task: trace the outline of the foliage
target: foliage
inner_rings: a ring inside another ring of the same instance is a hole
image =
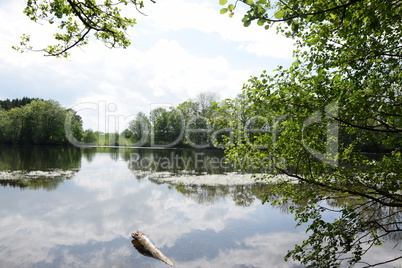
[[[82,118],[73,111],[62,108],[58,102],[51,100],[46,101],[40,100],[31,100],[29,103],[21,107],[17,106],[7,111],[3,109],[0,109],[0,124],[1,128],[0,133],[0,143],[15,144],[36,144],[61,145],[68,144],[65,133],[65,122],[66,116],[70,113],[72,113],[71,130],[73,134],[77,139],[81,139],[83,135]],[[11,103],[16,103],[18,102],[11,101]]]
[[[265,193],[264,202],[268,201],[286,212],[295,213],[299,225],[305,223],[309,224],[307,231],[310,235],[302,245],[298,245],[286,255],[286,259],[291,258],[300,261],[308,267],[337,267],[343,262],[349,262],[350,266],[360,261],[363,267],[373,267],[369,264],[364,262],[363,255],[370,251],[372,247],[380,245],[386,240],[392,247],[392,243],[397,247],[402,237],[402,233],[398,229],[402,216],[400,208],[396,207],[384,206],[373,200],[367,200],[352,194],[339,192],[331,190],[317,190],[316,186],[305,184],[296,184],[278,183],[272,185],[270,190]],[[375,266],[394,261],[401,258],[397,256],[398,250],[395,251],[396,258],[372,265]]]
[[[263,73],[258,77],[252,77],[244,87],[248,114],[256,121],[262,118],[271,126],[251,137],[246,135],[246,125],[239,120],[235,120],[242,130],[235,138],[227,137],[226,141],[228,157],[234,162],[240,159],[249,159],[244,168],[265,169],[267,175],[281,173],[288,175],[278,187],[271,191],[286,194],[282,202],[301,194],[297,187],[291,187],[295,178],[300,185],[313,186],[332,191],[355,196],[355,202],[340,205],[339,216],[331,223],[321,219],[322,212],[330,209],[326,206],[317,206],[321,201],[332,202],[335,196],[322,196],[316,191],[309,192],[312,202],[293,211],[299,223],[309,222],[310,237],[287,255],[310,267],[336,267],[347,261],[351,267],[362,261],[367,243],[369,249],[392,236],[400,237],[400,224],[402,201],[401,189],[402,159],[402,74],[401,69],[402,47],[400,43],[402,36],[400,21],[402,7],[398,1],[361,0],[341,1],[280,1],[273,3],[264,0],[252,1],[246,0],[229,4],[225,1],[219,1],[225,6],[220,12],[233,14],[240,2],[245,3],[247,9],[243,17],[244,26],[249,26],[254,21],[268,29],[276,24],[278,32],[295,39],[294,62],[288,69],[279,66],[273,74]],[[364,154],[363,151],[388,153],[375,156]],[[364,209],[375,212],[367,216]],[[385,209],[390,212],[382,214]]]
[[[197,95],[194,99],[188,100],[174,107],[165,108],[161,107],[151,110],[149,116],[142,112],[138,113],[135,119],[129,123],[128,129],[124,130],[122,133],[127,145],[142,146],[186,147],[191,146],[195,148],[205,148],[213,146],[212,131],[212,120],[217,108],[217,102],[218,98],[216,94],[211,92],[205,92]]]
[[[141,112],[137,114],[136,119],[129,124],[129,130],[131,130],[131,134],[129,137],[135,144],[137,146],[141,146],[149,143],[150,125],[148,117],[143,113]]]
[[[23,34],[21,38],[20,46],[15,46],[12,48],[22,52],[28,50],[45,52],[45,56],[68,57],[68,51],[74,47],[80,47],[89,43],[90,37],[92,33],[95,38],[102,41],[106,46],[111,48],[120,47],[127,48],[130,44],[130,38],[126,31],[130,27],[136,25],[136,19],[123,16],[121,11],[120,6],[134,5],[138,10],[144,6],[144,2],[135,0],[121,0],[117,1],[111,0],[105,0],[102,2],[94,0],[86,0],[82,1],[76,0],[54,0],[50,1],[42,0],[27,0],[24,11],[25,15],[31,20],[38,23],[45,21],[53,25],[57,25],[58,31],[54,36],[56,43],[39,50],[34,49],[30,44],[31,39],[29,35]]]
[[[40,100],[37,98],[33,98],[23,97],[22,99],[18,99],[18,98],[10,100],[11,99],[1,100],[0,101],[0,107],[8,111],[9,110],[12,108],[20,107],[26,105],[35,100]]]
[[[80,148],[60,146],[12,146],[0,145],[0,169],[3,173],[0,179],[0,185],[4,186],[17,187],[23,189],[45,189],[49,191],[56,189],[65,179],[70,179],[72,175],[80,169],[81,163],[82,152]],[[5,175],[9,172],[10,176]],[[40,170],[45,172],[36,172]],[[46,174],[48,172],[51,174]]]
[[[84,131],[83,135],[83,139],[82,139],[84,143],[95,143],[97,140],[97,136],[95,132],[91,129],[88,129]]]

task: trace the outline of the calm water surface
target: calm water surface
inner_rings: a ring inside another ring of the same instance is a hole
[[[169,151],[125,149],[89,149],[34,147],[0,147],[0,184],[0,267],[169,267],[162,262],[142,255],[132,246],[131,233],[137,230],[143,231],[163,253],[175,262],[175,267],[298,267],[298,263],[284,262],[283,258],[287,251],[306,237],[303,227],[295,229],[294,217],[277,208],[261,204],[261,195],[264,191],[264,185],[210,186],[166,184],[150,179],[151,175],[164,174],[168,171],[176,173],[185,168],[187,173],[195,175],[227,172],[230,167],[216,166],[214,157],[223,158],[221,151],[199,151],[196,157],[194,151],[173,150]],[[386,254],[386,249],[380,249],[372,258]],[[180,161],[170,162],[178,155],[177,159],[187,163],[186,167],[180,166]],[[185,162],[198,157],[198,161]]]

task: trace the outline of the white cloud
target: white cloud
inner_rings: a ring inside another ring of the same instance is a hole
[[[248,27],[244,27],[241,21],[241,17],[243,12],[241,6],[237,8],[234,18],[230,18],[226,15],[220,15],[219,10],[222,6],[208,2],[190,2],[182,0],[172,0],[174,1],[158,2],[157,7],[151,6],[151,11],[149,19],[155,28],[159,28],[178,31],[184,29],[194,29],[206,33],[218,33],[223,40],[235,41],[243,45],[238,48],[243,49],[252,54],[277,58],[292,59],[293,40],[277,34],[274,28],[267,30],[254,24]]]
[[[97,50],[92,50],[85,53],[92,59],[91,66],[102,66],[102,62],[107,62],[107,67],[98,69],[86,69],[87,64],[81,57],[77,57],[82,66],[75,62],[76,72],[85,74],[85,81],[90,81],[91,90],[84,92],[83,96],[77,96],[75,104],[90,102],[96,103],[101,100],[118,105],[115,116],[131,116],[141,111],[148,113],[151,104],[168,103],[175,105],[188,99],[201,92],[210,91],[219,92],[222,98],[234,97],[241,88],[241,84],[247,80],[250,72],[246,70],[238,70],[231,68],[227,60],[221,56],[215,57],[206,57],[193,55],[181,47],[179,43],[173,40],[161,39],[146,51],[141,52],[133,48],[122,50],[112,51],[100,58],[96,58]],[[91,118],[86,117],[85,123],[92,122],[91,127],[97,126],[98,119],[95,112]]]
[[[154,65],[155,75],[149,82],[150,87],[163,92],[168,88],[171,91],[166,94],[175,93],[184,94],[188,96],[194,97],[196,93],[211,90],[216,90],[221,92],[225,95],[229,95],[230,90],[237,89],[239,84],[249,75],[245,71],[231,69],[227,61],[222,57],[213,58],[197,57],[182,49],[177,42],[162,39],[152,48],[146,52],[145,57],[148,61],[148,63]]]
[[[130,118],[140,111],[147,112],[152,104],[165,103],[175,105],[193,97],[200,92],[211,91],[218,92],[221,98],[234,98],[240,91],[243,83],[254,73],[266,68],[263,64],[245,68],[240,61],[247,55],[247,60],[258,59],[262,57],[289,57],[285,49],[288,40],[282,42],[280,37],[256,27],[244,28],[238,18],[230,18],[219,14],[220,5],[214,5],[207,1],[191,2],[177,0],[167,1],[159,1],[155,4],[148,3],[147,17],[134,13],[140,20],[132,31],[136,37],[132,46],[127,49],[107,49],[97,40],[82,49],[74,49],[69,60],[42,57],[42,53],[29,53],[19,54],[11,49],[11,45],[18,44],[20,34],[31,33],[34,43],[47,44],[52,43],[52,26],[33,24],[22,12],[25,3],[10,0],[2,2],[0,12],[0,37],[3,41],[0,45],[1,52],[0,57],[0,98],[11,98],[27,96],[58,100],[65,108],[86,103],[100,104],[98,102],[113,103],[117,106],[117,111],[106,116]],[[198,48],[186,47],[186,40],[191,41],[193,31],[204,34],[211,33],[218,33],[222,40],[229,40],[228,55],[217,55],[203,49],[202,43]],[[112,129],[112,126],[98,125],[99,118],[96,110],[81,110],[84,121],[84,127],[96,130]],[[177,39],[176,35],[190,34],[185,38]],[[238,56],[235,49],[240,47],[243,54]],[[122,131],[127,122],[124,120],[118,131]],[[136,46],[141,40],[148,45]],[[190,32],[181,33],[182,29],[190,29]],[[239,61],[236,68],[233,61]]]

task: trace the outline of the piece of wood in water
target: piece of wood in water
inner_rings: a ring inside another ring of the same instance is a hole
[[[171,260],[162,253],[150,240],[145,234],[140,231],[137,230],[136,232],[132,233],[131,237],[135,239],[132,242],[134,246],[139,252],[145,256],[152,257],[161,261],[171,266],[175,265],[174,264],[172,260]]]
[[[147,257],[150,257],[154,258],[154,257],[150,251],[148,251],[142,244],[141,245],[137,239],[134,239],[131,241],[135,249],[141,254]]]

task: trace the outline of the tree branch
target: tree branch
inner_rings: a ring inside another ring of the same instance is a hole
[[[85,38],[89,33],[91,30],[92,29],[88,29],[81,37],[82,38],[80,38],[75,42],[73,44],[66,47],[61,51],[60,52],[46,55],[44,56],[58,56],[63,54],[70,49],[76,46],[85,39]]]
[[[275,23],[278,22],[283,22],[295,19],[296,18],[303,16],[314,16],[328,12],[334,11],[335,10],[344,8],[345,9],[350,6],[358,2],[363,0],[351,0],[350,2],[331,8],[315,12],[306,13],[302,14],[297,13],[297,15],[295,15],[281,19],[272,19],[268,18],[265,16],[256,17],[253,19],[262,19],[266,21]],[[246,1],[242,1],[242,2],[250,6],[253,6],[248,4],[246,2]],[[279,2],[283,3],[282,1]]]
[[[290,173],[286,170],[278,167],[274,167],[278,170],[288,176],[293,177],[299,180],[307,183],[310,184],[318,186],[324,189],[329,189],[337,192],[346,193],[350,193],[354,195],[364,197],[370,200],[372,200],[384,206],[389,207],[402,207],[402,203],[396,202],[387,202],[368,194],[362,193],[352,189],[353,188],[346,188],[330,185],[320,182],[316,180],[310,180],[296,174]]]
[[[398,256],[400,257],[397,257],[393,259],[378,263],[371,265],[370,264],[366,266],[362,267],[364,268],[369,267],[373,267],[377,266],[382,265],[396,261],[400,259],[402,259],[402,256]]]

